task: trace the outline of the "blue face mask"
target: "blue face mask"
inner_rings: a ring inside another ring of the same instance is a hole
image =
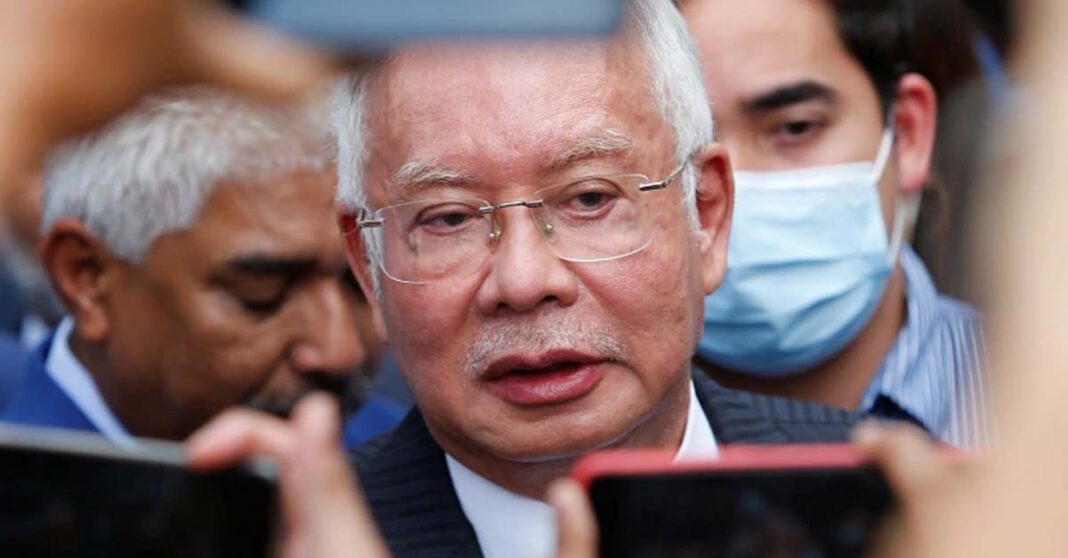
[[[918,211],[918,193],[897,202],[893,232],[888,242],[877,189],[893,147],[893,132],[886,131],[876,161],[780,172],[736,172],[734,216],[729,248],[728,269],[722,286],[705,300],[705,330],[697,354],[716,365],[753,376],[782,377],[800,373],[831,358],[851,342],[865,327],[878,305],[901,246],[903,235]]]

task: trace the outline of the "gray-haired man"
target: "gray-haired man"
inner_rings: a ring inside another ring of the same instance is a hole
[[[343,279],[348,272],[342,247],[334,228],[332,154],[329,136],[295,115],[203,90],[187,90],[147,101],[102,132],[60,149],[45,170],[43,263],[70,314],[37,353],[3,417],[9,422],[96,431],[119,443],[132,445],[134,436],[181,440],[224,408],[245,404],[282,412],[312,387],[340,388],[365,357],[357,323],[358,299],[354,284]]]
[[[636,1],[623,33],[609,40],[577,43],[414,46],[395,54],[373,72],[351,82],[338,101],[340,195],[350,259],[368,293],[418,407],[392,435],[356,454],[361,481],[384,537],[396,554],[408,556],[539,556],[551,554],[554,537],[553,513],[541,500],[550,481],[565,474],[577,456],[606,447],[667,447],[683,456],[714,454],[719,444],[844,440],[852,414],[731,392],[691,373],[690,358],[702,331],[703,299],[723,280],[732,203],[730,167],[724,148],[712,142],[712,125],[698,64],[682,18],[666,0]]]

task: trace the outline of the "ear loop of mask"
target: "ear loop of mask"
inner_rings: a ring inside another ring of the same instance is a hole
[[[895,188],[895,208],[887,255],[888,261],[891,266],[896,265],[902,248],[904,244],[906,231],[911,231],[914,227],[917,220],[922,198],[922,188],[910,193],[900,194]],[[889,125],[884,133],[883,141],[873,169],[872,183],[878,188],[879,181],[882,177],[896,141],[892,117],[892,113],[888,118]]]
[[[912,231],[917,220],[922,198],[922,189],[898,197],[896,203],[890,248],[888,252],[888,258],[891,265],[896,264],[903,246],[906,231]]]

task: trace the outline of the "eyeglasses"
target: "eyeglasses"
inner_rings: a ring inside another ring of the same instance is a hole
[[[602,262],[625,257],[641,251],[651,243],[654,232],[648,210],[649,197],[644,193],[664,189],[679,177],[684,168],[684,163],[663,180],[653,183],[645,175],[631,174],[585,178],[581,180],[538,190],[531,199],[510,201],[495,204],[483,199],[462,197],[425,199],[395,204],[371,212],[362,210],[357,220],[357,228],[369,233],[370,251],[389,278],[400,283],[423,284],[481,267],[490,257],[502,234],[500,222],[495,216],[499,210],[522,207],[529,209],[539,232],[557,257],[570,262]]]

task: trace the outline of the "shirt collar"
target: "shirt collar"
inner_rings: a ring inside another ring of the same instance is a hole
[[[121,424],[104,401],[89,372],[75,356],[70,348],[69,339],[73,331],[74,321],[69,315],[63,319],[57,328],[46,362],[46,370],[51,378],[89,420],[100,433],[113,442],[125,448],[133,448],[138,445],[136,441]]]
[[[555,552],[556,536],[555,515],[551,507],[540,501],[513,493],[487,480],[446,454],[447,467],[463,511],[473,527],[484,556],[488,558],[513,557],[517,558],[551,556]],[[683,460],[715,457],[718,451],[716,441],[709,422],[697,399],[695,387],[691,380],[687,422],[676,460]]]
[[[905,291],[907,314],[905,322],[864,398],[861,411],[871,410],[879,396],[887,397],[924,426],[931,433],[941,421],[941,406],[935,404],[931,398],[920,396],[923,392],[932,390],[938,393],[947,393],[945,383],[951,381],[949,375],[929,368],[923,356],[938,316],[939,294],[923,262],[910,246],[906,245],[902,247],[900,263],[905,279]],[[923,390],[917,389],[917,382],[924,382]]]

